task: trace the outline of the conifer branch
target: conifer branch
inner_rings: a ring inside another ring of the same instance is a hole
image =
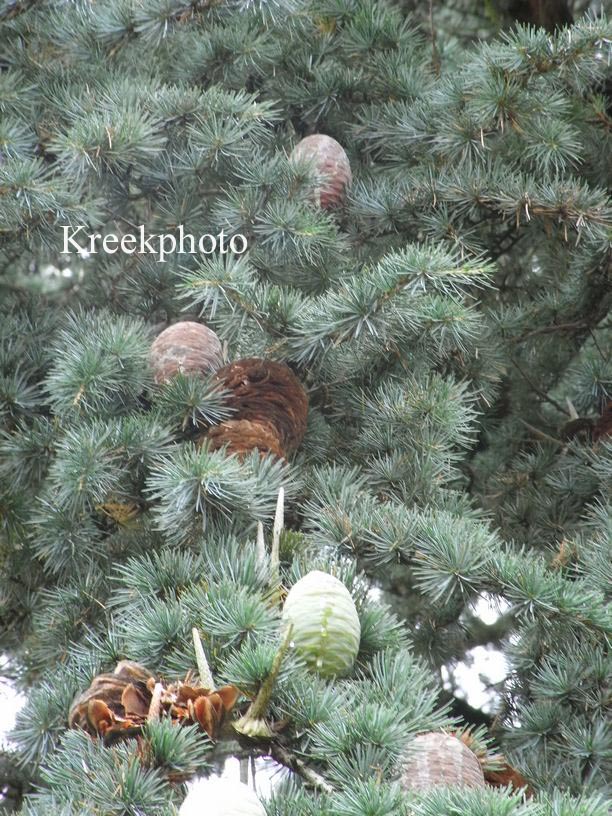
[[[293,627],[289,626],[276,654],[270,671],[264,680],[246,714],[234,723],[234,728],[240,733],[252,738],[267,739],[271,738],[274,733],[266,721],[266,717],[274,688],[284,658],[289,647]]]
[[[512,364],[516,367],[520,374],[534,392],[544,400],[554,406],[558,411],[567,416],[570,416],[568,409],[552,397],[544,392],[525,372],[523,369],[515,359],[511,359]]]
[[[277,742],[272,742],[270,748],[270,754],[275,760],[300,776],[307,784],[320,791],[330,794],[334,793],[334,788],[329,784],[323,776],[305,763],[283,745]]]

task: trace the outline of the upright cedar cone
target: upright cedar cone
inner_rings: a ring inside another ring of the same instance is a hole
[[[205,325],[191,321],[183,321],[172,325],[160,333],[152,344],[150,352],[150,362],[156,382],[160,384],[168,381],[178,373],[191,374],[207,374],[217,369],[222,364],[222,348],[220,340],[215,333]]]
[[[335,139],[323,134],[314,134],[303,139],[295,146],[289,158],[293,161],[311,160],[322,182],[315,190],[316,202],[324,209],[333,209],[339,206],[344,200],[346,192],[352,181],[352,174],[349,160],[343,148]]]
[[[286,364],[258,358],[246,358],[229,364],[219,369],[215,375],[230,395],[227,404],[235,410],[232,418],[210,429],[208,433],[212,449],[217,449],[227,445],[229,453],[244,454],[256,449],[263,453],[269,452],[279,457],[286,458],[299,447],[306,430],[308,403],[308,397],[301,383]]]
[[[284,602],[283,619],[284,625],[292,625],[292,645],[310,669],[326,677],[341,676],[351,670],[359,651],[361,632],[360,620],[352,596],[343,583],[333,575],[314,569],[294,584]]]
[[[416,790],[421,791],[440,786],[469,787],[483,787],[485,783],[482,767],[475,754],[459,739],[448,734],[431,732],[417,736],[408,747],[402,769],[400,784],[404,790]]]

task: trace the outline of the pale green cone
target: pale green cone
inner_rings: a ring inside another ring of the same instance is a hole
[[[360,622],[354,602],[346,587],[336,578],[330,574],[316,570],[307,574],[292,587],[285,601],[283,612],[283,623],[293,625],[292,644],[309,668],[326,677],[345,674],[351,669],[358,653],[361,633]]]

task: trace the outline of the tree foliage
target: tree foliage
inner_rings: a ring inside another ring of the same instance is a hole
[[[553,30],[521,24],[475,42],[452,36],[442,12],[437,30],[402,6],[366,0],[227,0],[223,2],[4,0],[0,5],[0,576],[2,644],[10,674],[28,696],[0,771],[28,795],[20,806],[22,815],[174,814],[185,793],[184,778],[218,768],[224,748],[197,731],[152,723],[142,739],[108,747],[66,726],[70,703],[99,674],[126,657],[173,681],[196,669],[191,627],[200,629],[215,680],[239,686],[243,710],[270,674],[281,640],[275,568],[256,546],[258,522],[270,540],[278,491],[285,488],[286,529],[281,537],[280,580],[287,589],[312,568],[340,577],[354,597],[363,633],[355,669],[346,678],[323,681],[292,656],[285,660],[273,692],[269,716],[284,728],[270,745],[247,744],[250,752],[269,753],[292,771],[266,804],[268,816],[441,816],[603,816],[610,771],[610,436],[604,413],[611,397],[611,23],[603,16],[577,16],[571,26]],[[213,377],[184,376],[156,385],[148,360],[154,334],[183,317],[204,322],[221,336],[228,360],[258,355],[289,363],[309,393],[308,430],[291,462],[214,450],[200,437],[232,414]],[[398,784],[403,752],[417,733],[480,724],[537,795],[529,799],[509,787],[403,794]],[[140,254],[61,255],[63,226],[122,236],[143,224],[151,234],[244,234],[245,255],[169,255],[164,263]],[[328,212],[314,205],[315,167],[288,159],[292,146],[311,132],[332,135],[349,154],[354,179],[344,206]],[[462,699],[452,671],[478,644],[503,649],[508,665],[495,711],[474,712]],[[474,611],[483,596],[503,611],[495,624],[485,625]],[[246,750],[230,740],[228,754]]]

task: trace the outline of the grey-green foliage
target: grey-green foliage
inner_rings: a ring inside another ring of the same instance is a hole
[[[187,3],[182,0],[77,2],[0,1],[0,645],[28,698],[15,730],[13,756],[37,791],[22,805],[27,815],[174,814],[185,792],[177,780],[218,766],[218,751],[200,732],[152,724],[142,740],[107,748],[65,728],[70,702],[98,673],[129,657],[170,681],[196,669],[190,630],[199,628],[216,680],[239,686],[241,714],[269,672],[281,639],[278,593],[254,542],[261,521],[268,541],[278,491],[285,488],[287,533],[281,541],[280,577],[287,589],[312,568],[336,573],[354,596],[361,624],[360,650],[352,673],[334,681],[311,675],[293,653],[285,660],[269,706],[278,744],[304,764],[266,805],[269,816],[440,816],[603,816],[610,775],[610,444],[599,422],[611,395],[610,22],[604,17],[584,17],[554,34],[527,25],[488,35],[503,22],[486,3],[455,37],[449,29],[460,2],[440,9],[435,50],[420,9],[365,0]],[[228,359],[258,355],[289,362],[309,394],[308,433],[291,463],[256,454],[239,458],[209,447],[206,429],[233,416],[214,377],[183,376],[156,385],[147,357],[154,333],[184,316],[208,323],[224,342]],[[530,800],[504,789],[403,794],[397,783],[403,749],[418,732],[460,725],[459,715],[486,723],[502,751],[539,794]],[[148,233],[242,233],[249,252],[210,256],[61,255],[62,225],[123,234],[144,224]],[[317,169],[287,158],[296,141],[313,132],[329,133],[346,147],[354,177],[344,205],[323,211],[311,199]],[[495,712],[470,712],[441,680],[479,644],[501,648],[508,664]],[[487,626],[474,615],[474,604],[485,595],[506,610],[496,623]]]

